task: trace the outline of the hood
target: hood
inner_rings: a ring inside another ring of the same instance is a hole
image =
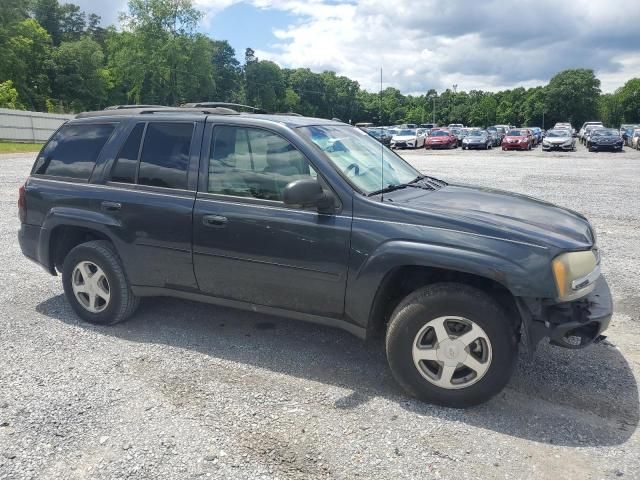
[[[451,137],[441,136],[435,136],[427,138],[430,141],[448,141],[450,138]]]
[[[524,241],[540,245],[550,245],[565,249],[578,249],[591,247],[593,240],[591,227],[587,219],[579,213],[530,197],[510,192],[464,185],[451,184],[438,190],[432,191],[412,188],[397,191],[398,195],[393,198],[394,205],[422,212],[458,225],[461,230],[472,229],[476,232],[502,238]]]
[[[572,140],[571,136],[556,136],[552,137],[545,137],[545,141],[547,141],[551,143],[565,143]]]
[[[510,136],[508,135],[503,138],[506,140],[515,140],[526,139],[529,137],[525,135],[517,136]]]
[[[394,137],[393,135],[393,140],[407,141],[408,140],[415,140],[417,136],[418,135],[395,135]]]
[[[466,140],[477,141],[482,141],[486,139],[486,137],[480,136],[470,135],[464,138],[468,139]]]

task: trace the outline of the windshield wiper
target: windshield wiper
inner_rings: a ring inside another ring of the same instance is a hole
[[[369,197],[384,193],[386,193],[394,191],[405,188],[413,185],[405,184],[390,184],[386,187],[372,192],[366,195]]]

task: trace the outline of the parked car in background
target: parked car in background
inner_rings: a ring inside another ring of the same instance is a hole
[[[462,146],[463,139],[467,136],[470,130],[469,128],[458,128],[455,134],[455,135],[457,139],[458,146]],[[452,131],[455,131],[453,128]]]
[[[630,147],[635,149],[640,150],[640,128],[636,129],[635,128],[631,136],[631,142]]]
[[[418,133],[418,129],[402,129],[395,134],[392,138],[390,144],[390,148],[419,148],[424,146],[426,137],[423,133]]]
[[[462,146],[463,150],[470,149],[490,149],[492,146],[492,140],[487,131],[478,129],[471,129],[463,140]]]
[[[590,122],[585,122],[581,128],[580,129],[578,135],[580,142],[584,144],[584,137],[589,126],[595,126],[604,127],[604,125],[599,121],[588,121]]]
[[[532,134],[526,129],[513,129],[508,131],[505,137],[502,142],[502,150],[531,150]]]
[[[606,128],[601,125],[590,125],[585,128],[585,131],[582,137],[582,142],[588,149],[588,145],[591,137],[594,131]]]
[[[594,129],[589,137],[587,145],[588,150],[592,152],[606,150],[621,151],[623,148],[623,141],[621,136],[619,130],[607,128],[601,128],[599,129]]]
[[[629,125],[622,129],[621,127],[621,136],[625,145],[631,147],[631,142],[633,133],[635,129],[640,128],[640,125]]]
[[[491,140],[492,147],[496,147],[500,145],[502,138],[497,131],[498,130],[487,130],[487,132]]]
[[[457,123],[459,124],[453,123],[448,125],[448,128],[465,128],[463,124]]]
[[[534,146],[535,146],[539,145],[542,141],[543,137],[542,129],[538,127],[529,127],[529,130],[531,130],[534,140]]]
[[[390,131],[383,128],[377,127],[373,127],[375,128],[370,128],[366,129],[367,133],[380,142],[386,146],[390,146],[393,136]]]
[[[437,126],[437,125],[433,123],[427,123],[423,124],[420,124],[420,128],[425,128],[423,129],[431,130],[438,127]]]
[[[442,129],[433,130],[426,140],[425,144],[425,148],[429,149],[457,148],[458,144],[457,141],[457,137],[450,131]]]
[[[362,129],[366,129],[369,128],[374,127],[374,124],[369,122],[358,122],[360,123],[356,123],[355,126]]]
[[[557,150],[570,151],[575,151],[575,147],[576,141],[572,134],[571,130],[567,128],[562,129],[556,128],[546,131],[546,135],[542,142],[542,150],[545,151]]]

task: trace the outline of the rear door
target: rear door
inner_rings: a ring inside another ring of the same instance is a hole
[[[195,186],[197,182],[197,166],[202,135],[202,123],[192,121],[168,120],[154,120],[147,121],[133,121],[129,127],[127,138],[113,160],[105,166],[105,187],[101,192],[99,209],[120,225],[122,246],[119,251],[133,285],[193,290],[197,289],[191,258],[192,226],[192,212],[195,199]]]
[[[282,201],[282,190],[289,182],[302,178],[317,178],[323,182],[316,169],[302,153],[283,136],[267,129],[242,126],[208,124],[204,144],[202,178],[194,209],[194,268],[200,289],[207,294],[222,298],[318,315],[340,317],[343,313],[351,222],[351,216],[342,211],[331,214],[320,214],[315,210],[287,207]]]

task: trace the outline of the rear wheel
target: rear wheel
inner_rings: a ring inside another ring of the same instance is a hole
[[[132,315],[138,305],[139,301],[132,293],[120,260],[110,243],[106,241],[92,241],[77,246],[71,250],[64,260],[62,271],[62,279],[66,298],[78,316],[89,323],[104,325],[114,324],[125,320]]]
[[[428,286],[418,290],[406,297],[396,308],[392,315],[386,337],[386,350],[390,368],[396,380],[408,393],[422,400],[441,405],[459,408],[475,405],[486,401],[502,390],[510,378],[515,362],[517,351],[515,330],[502,308],[490,296],[479,290],[462,284],[442,283]]]

